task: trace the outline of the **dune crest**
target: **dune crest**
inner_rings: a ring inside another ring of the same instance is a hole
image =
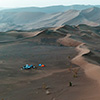
[[[98,65],[92,64],[85,60],[86,59],[82,56],[85,54],[87,54],[91,51],[84,45],[86,44],[83,43],[81,44],[80,45],[76,47],[76,49],[79,53],[76,57],[72,59],[72,63],[73,63],[79,66],[84,69],[84,71],[88,77],[94,80],[96,80],[100,85],[100,77],[99,79],[100,73],[100,66]]]
[[[66,34],[68,35],[63,38],[58,39],[57,42],[64,45],[65,46],[69,46],[76,47],[80,44],[82,43],[80,42],[70,38],[71,34]]]

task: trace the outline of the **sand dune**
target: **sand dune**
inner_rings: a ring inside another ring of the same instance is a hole
[[[99,79],[100,73],[100,66],[98,65],[92,64],[86,61],[82,56],[85,54],[89,53],[90,51],[84,44],[84,43],[80,45],[75,49],[78,51],[79,51],[78,57],[77,55],[76,57],[72,59],[72,63],[73,63],[80,66],[82,68],[83,68],[87,76],[92,79],[95,80],[100,84],[100,77]]]
[[[41,28],[56,27],[60,27],[60,26],[68,24],[69,25],[73,25],[86,24],[92,26],[96,26],[100,25],[100,17],[99,19],[100,13],[100,8],[92,7],[94,8],[90,8],[85,10],[79,10],[81,9],[77,10],[73,9],[73,10],[71,9],[67,11],[66,9],[64,12],[60,11],[58,12],[56,8],[57,13],[56,11],[56,13],[51,12],[53,13],[46,13],[48,8],[45,8],[46,12],[41,12],[41,10],[39,10],[35,12],[31,9],[33,8],[26,9],[28,10],[22,9],[12,9],[6,11],[2,11],[0,14],[1,18],[0,19],[0,31],[3,32],[11,30],[29,30]],[[55,9],[51,10],[54,11],[54,10]],[[13,12],[12,10],[13,10],[15,11]],[[60,8],[59,10],[61,10]],[[17,13],[16,11],[17,10]],[[22,11],[19,11],[20,10]]]
[[[3,99],[18,100],[30,100],[34,98],[36,99],[34,100],[55,100],[55,99],[52,98],[56,98],[56,100],[67,100],[99,100],[100,98],[99,94],[100,92],[100,78],[99,80],[100,72],[100,68],[99,64],[97,65],[93,64],[89,62],[84,57],[89,57],[89,55],[86,55],[92,52],[97,55],[97,52],[93,52],[96,50],[97,50],[99,55],[99,27],[91,27],[86,25],[72,26],[65,25],[65,26],[54,28],[42,29],[40,29],[44,31],[37,30],[36,32],[34,31],[27,32],[19,31],[11,31],[7,33],[1,33],[1,35],[2,41],[7,40],[16,40],[17,42],[10,43],[6,44],[0,44],[4,46],[0,48],[0,55],[1,59],[0,64],[1,65],[0,70],[0,81],[1,79],[0,86],[0,99],[5,98]],[[40,62],[45,64],[47,66],[43,69],[39,68],[36,70],[20,70],[20,66],[22,66],[27,63],[33,64],[37,66]],[[53,93],[49,95],[49,96],[44,93],[46,92],[41,89],[42,83],[46,83],[50,87],[50,91]],[[77,67],[80,69],[78,73],[78,77],[76,78],[73,77],[73,72],[69,71],[68,69],[71,65],[72,69]],[[72,82],[74,86],[72,87],[68,87],[68,83],[71,81]],[[76,49],[80,53],[77,55]],[[71,59],[68,59],[68,56],[70,56]],[[72,63],[69,62],[72,58]],[[97,35],[98,37],[94,37],[94,35]],[[95,45],[96,47],[94,51],[94,49]],[[89,49],[87,48],[89,45]],[[79,65],[81,68],[78,67]],[[63,47],[66,46],[68,47]]]
[[[82,43],[80,42],[79,42],[73,39],[69,38],[71,35],[69,34],[67,34],[67,36],[63,38],[61,38],[57,40],[59,43],[64,45],[65,46],[70,46],[75,47],[79,45],[80,44]]]

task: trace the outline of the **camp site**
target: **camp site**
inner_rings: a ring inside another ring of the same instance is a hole
[[[33,65],[29,64],[24,65],[26,66],[21,67],[21,69],[32,69],[30,68],[36,69],[40,67],[42,68],[46,66],[43,64],[38,64],[38,66]]]

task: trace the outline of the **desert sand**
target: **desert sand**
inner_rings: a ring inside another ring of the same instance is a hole
[[[84,69],[84,71],[87,77],[88,77],[94,80],[96,84],[94,84],[95,87],[99,87],[95,90],[96,89],[92,89],[92,86],[90,90],[89,88],[88,94],[91,90],[93,93],[94,94],[89,95],[86,97],[84,97],[86,98],[81,100],[94,100],[92,99],[97,100],[99,100],[100,96],[99,94],[100,92],[100,77],[99,79],[100,73],[100,66],[93,64],[90,63],[83,58],[85,57],[82,57],[83,55],[89,53],[90,51],[85,45],[84,43],[82,44],[78,46],[77,46],[76,50],[79,51],[79,54],[74,58],[72,60],[73,63],[79,66],[83,69]]]
[[[100,37],[93,33],[91,35],[90,31],[82,31],[87,29],[87,26],[84,30],[85,25],[81,25],[76,27],[69,26],[65,26],[54,29],[41,31],[37,32],[12,32],[1,34],[2,41],[0,41],[0,99],[9,100],[99,100],[100,98],[100,82],[99,75],[100,69],[99,62],[97,65],[96,59],[94,61],[90,59],[89,60],[94,53],[97,58],[97,53],[98,55],[99,57],[99,53],[95,52],[99,50]],[[32,64],[38,66],[39,63],[43,63],[47,66],[44,68],[40,68],[38,67],[35,71],[34,69],[26,70],[21,70],[21,67],[27,63]],[[73,82],[72,83],[73,86],[69,87],[69,82]],[[77,71],[77,77],[72,77],[75,75],[75,71]],[[82,37],[82,34],[84,34],[84,37]],[[98,45],[96,48],[95,44],[95,42],[97,46]],[[93,31],[91,27],[91,31]],[[90,57],[88,58],[85,57]],[[48,94],[45,93],[50,93]]]

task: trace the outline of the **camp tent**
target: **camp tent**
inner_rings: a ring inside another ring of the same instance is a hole
[[[27,64],[24,66],[23,65],[23,69],[28,69],[33,68],[33,65]]]
[[[43,64],[39,64],[39,67],[45,67],[45,65]]]

